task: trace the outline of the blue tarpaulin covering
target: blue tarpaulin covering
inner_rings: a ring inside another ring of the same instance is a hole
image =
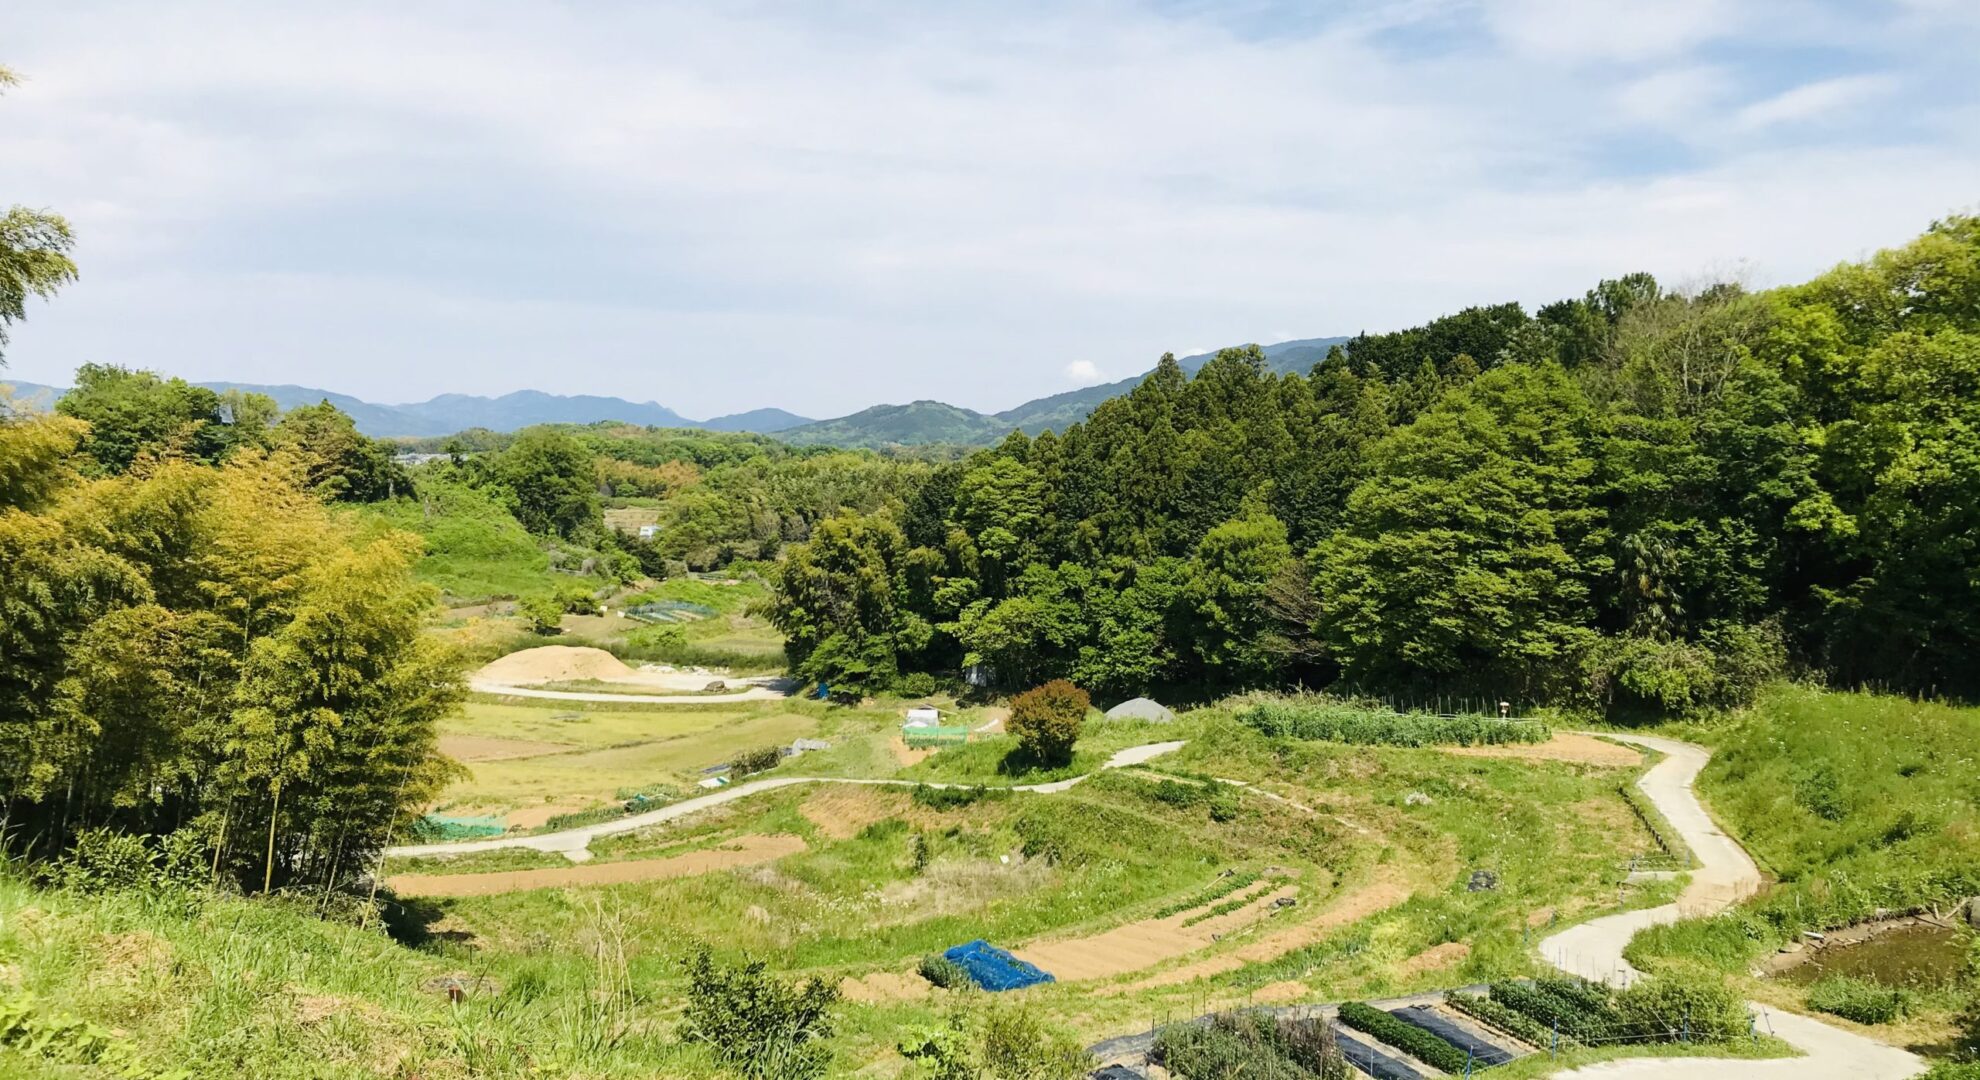
[[[1017,958],[1009,952],[979,939],[945,950],[944,957],[962,967],[976,984],[986,990],[1000,991],[1017,989],[1055,980],[1053,975]]]

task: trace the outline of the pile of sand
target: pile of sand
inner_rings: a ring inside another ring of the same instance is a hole
[[[593,647],[543,646],[513,653],[495,660],[474,674],[475,679],[503,685],[522,686],[551,682],[590,680],[635,681],[636,671],[606,651]]]

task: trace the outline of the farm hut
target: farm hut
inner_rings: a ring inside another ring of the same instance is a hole
[[[919,705],[909,709],[903,727],[908,728],[930,727],[939,726],[941,721],[941,715],[939,710],[933,706],[927,705]]]
[[[1138,697],[1118,704],[1104,714],[1109,719],[1136,719],[1159,723],[1173,722],[1176,718],[1175,714],[1164,706],[1146,697]]]

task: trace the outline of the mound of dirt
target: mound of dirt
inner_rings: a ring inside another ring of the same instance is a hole
[[[634,670],[605,650],[589,647],[557,646],[552,645],[523,650],[497,659],[475,673],[474,678],[503,685],[522,686],[549,682],[585,680],[630,681],[636,674]]]

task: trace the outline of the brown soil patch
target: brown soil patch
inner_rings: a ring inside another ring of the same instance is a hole
[[[573,748],[567,744],[476,735],[451,734],[438,737],[438,748],[442,754],[464,763],[525,758],[566,751]]]
[[[1553,907],[1545,907],[1535,911],[1526,918],[1526,925],[1529,929],[1546,925],[1552,921],[1556,913]]]
[[[1303,983],[1295,981],[1283,981],[1270,984],[1260,988],[1251,996],[1254,1001],[1264,1004],[1283,1004],[1292,1003],[1313,996],[1313,992]]]
[[[546,825],[551,818],[561,815],[589,809],[592,804],[551,804],[540,806],[523,808],[507,812],[504,818],[504,824],[511,829],[534,829]]]
[[[441,896],[490,895],[541,888],[611,884],[689,876],[769,862],[805,850],[804,840],[791,835],[749,836],[714,848],[693,851],[666,858],[493,873],[441,875],[407,874],[387,878],[387,886],[400,895]]]
[[[1460,963],[1470,955],[1471,947],[1465,942],[1446,942],[1419,953],[1405,960],[1399,967],[1399,975],[1406,976],[1447,969]]]
[[[139,982],[156,969],[166,964],[172,953],[169,943],[145,931],[134,931],[101,936],[94,944],[96,960],[86,980],[92,985]]]
[[[1185,920],[1200,913],[1200,909],[1123,925],[1085,938],[1038,943],[1015,951],[1015,955],[1053,974],[1058,981],[1066,982],[1106,978],[1135,971],[1205,948],[1234,931],[1244,929],[1264,918],[1275,900],[1293,896],[1298,890],[1288,885],[1265,894],[1236,911],[1184,927]]]
[[[872,788],[852,785],[824,785],[799,805],[800,813],[827,837],[836,840],[850,839],[871,823],[898,816],[894,803]]]
[[[633,678],[636,671],[604,650],[588,647],[558,646],[542,646],[509,654],[494,661],[474,673],[476,678],[506,685],[527,685],[541,682],[592,679],[621,681]]]
[[[910,748],[901,735],[895,734],[890,741],[890,746],[899,764],[909,766],[917,764],[936,753],[939,748],[924,748],[920,749]]]
[[[1157,987],[1177,985],[1233,971],[1249,963],[1266,962],[1318,941],[1331,931],[1406,900],[1413,893],[1400,871],[1385,867],[1375,881],[1340,898],[1314,919],[1270,933],[1231,952],[1208,958],[1108,991],[1122,993]]]
[[[858,978],[844,978],[839,987],[841,993],[847,1000],[860,1003],[876,1003],[922,999],[928,996],[933,988],[928,982],[918,976],[887,972],[877,972]]]
[[[1582,734],[1558,732],[1545,743],[1445,748],[1445,752],[1458,756],[1489,757],[1573,762],[1616,767],[1630,767],[1642,763],[1642,756],[1637,750]]]

